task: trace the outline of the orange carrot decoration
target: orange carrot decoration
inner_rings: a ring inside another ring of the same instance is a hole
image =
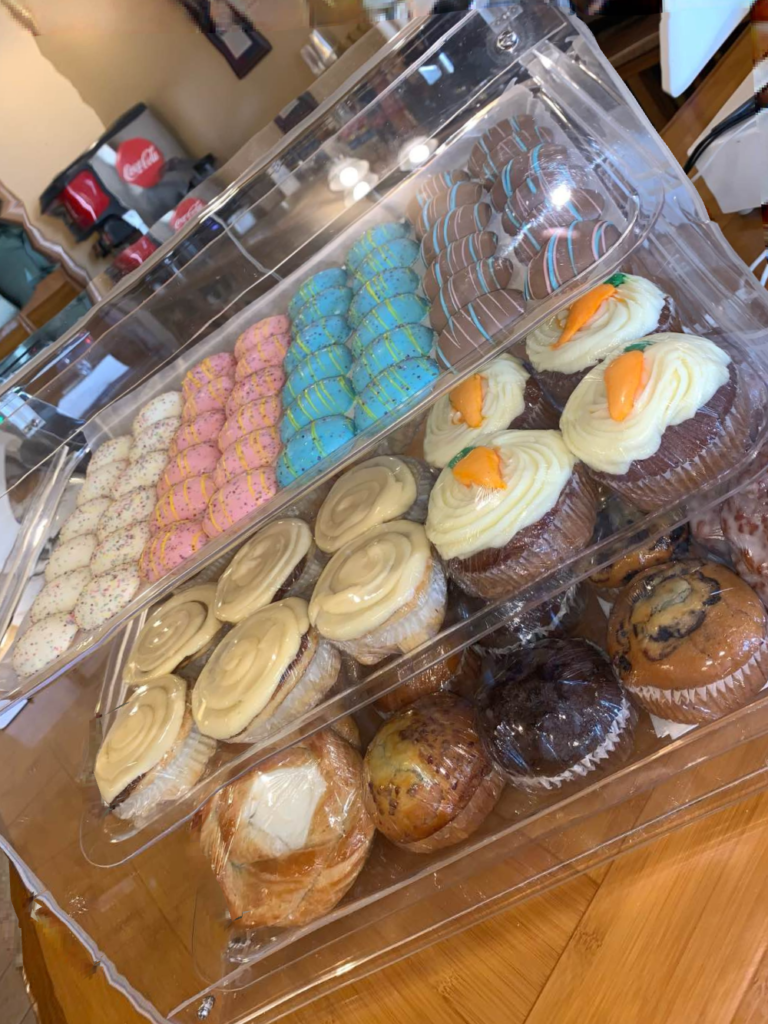
[[[455,479],[466,486],[476,485],[490,489],[505,489],[506,485],[501,472],[501,458],[497,450],[489,447],[481,446],[469,450],[465,456],[451,466]]]
[[[623,353],[612,361],[607,367],[604,373],[604,379],[607,395],[609,413],[612,420],[622,422],[630,415],[643,385],[644,357],[642,350],[634,349]]]
[[[451,391],[449,395],[450,404],[467,426],[471,428],[479,428],[483,422],[482,410],[483,406],[483,393],[482,378],[480,374],[476,374],[466,380]]]
[[[570,308],[565,327],[558,340],[551,345],[551,349],[558,349],[568,342],[596,315],[603,303],[613,296],[617,290],[614,284],[609,281],[599,285],[576,301]]]

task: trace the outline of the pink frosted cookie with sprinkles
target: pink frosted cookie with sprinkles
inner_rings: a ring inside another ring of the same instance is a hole
[[[272,395],[254,402],[244,405],[232,416],[227,419],[219,435],[218,442],[220,450],[224,451],[241,437],[255,430],[273,426],[279,423],[282,413],[282,403],[279,395]]]
[[[224,451],[217,466],[214,476],[215,487],[220,488],[232,478],[242,473],[275,464],[281,449],[281,443],[278,428],[268,427],[250,433],[242,437]]]
[[[208,538],[199,521],[178,523],[155,535],[144,549],[139,566],[141,576],[151,582],[157,581],[201,549],[207,543]]]
[[[227,482],[213,497],[203,520],[203,527],[208,536],[214,537],[221,533],[272,498],[278,490],[275,471],[269,466],[252,472],[243,473]]]
[[[237,363],[235,375],[238,382],[251,375],[269,366],[281,366],[284,360],[291,343],[290,335],[277,335],[260,342],[243,355]]]
[[[223,410],[216,410],[204,414],[190,423],[184,424],[180,427],[169,449],[169,458],[191,447],[208,442],[216,441],[226,421],[226,416]]]
[[[172,486],[157,503],[152,518],[152,524],[155,529],[161,529],[176,522],[198,519],[203,515],[216,490],[212,475],[205,474],[200,476],[189,478]]]
[[[186,423],[191,422],[206,412],[215,411],[224,407],[235,386],[234,378],[230,376],[223,376],[211,381],[197,389],[194,393],[187,398],[182,411],[182,421]]]
[[[175,455],[167,465],[163,475],[157,485],[157,498],[161,497],[174,485],[180,483],[189,478],[208,473],[213,473],[217,465],[221,454],[217,445],[209,442],[190,447]]]
[[[235,345],[234,352],[235,357],[238,361],[252,348],[264,341],[274,336],[290,334],[291,322],[287,315],[279,315],[262,320],[248,328],[238,339]]]
[[[236,365],[236,360],[232,353],[225,352],[216,354],[205,359],[187,372],[182,383],[182,390],[186,400],[196,391],[210,382],[220,377],[227,376],[233,376]]]
[[[286,378],[284,370],[281,366],[270,366],[244,379],[237,384],[227,400],[226,409],[227,416],[232,416],[234,412],[246,405],[269,396],[278,394],[284,385]]]

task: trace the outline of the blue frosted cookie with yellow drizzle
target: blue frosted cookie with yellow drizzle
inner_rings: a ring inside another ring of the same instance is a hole
[[[386,369],[406,359],[428,355],[432,348],[435,333],[432,329],[421,324],[413,324],[396,328],[374,340],[363,352],[353,365],[350,372],[350,378],[356,391],[360,392],[377,376]]]
[[[321,319],[332,316],[347,316],[353,294],[351,289],[345,286],[327,289],[307,301],[293,319],[292,330],[295,335],[310,324]]]
[[[319,463],[336,450],[354,438],[356,431],[355,423],[348,417],[336,415],[313,421],[295,433],[280,456],[277,463],[277,479],[280,486],[285,487]]]
[[[405,237],[393,239],[369,253],[354,273],[351,282],[352,292],[357,292],[366,281],[385,270],[399,268],[409,268],[418,258],[420,251],[420,246],[415,240]]]
[[[298,431],[313,421],[332,415],[343,415],[351,409],[356,395],[355,391],[345,376],[329,378],[319,381],[300,393],[296,399],[286,410],[280,426],[281,439],[286,443]]]
[[[346,261],[349,272],[354,273],[365,258],[375,249],[396,238],[406,237],[410,231],[410,225],[406,222],[387,222],[374,226],[365,231],[358,241],[349,250]]]
[[[385,370],[371,382],[357,398],[355,405],[355,423],[358,430],[362,430],[386,415],[396,410],[429,389],[439,374],[439,367],[433,359],[421,357],[405,360]]]
[[[297,398],[299,394],[314,383],[332,377],[345,376],[351,368],[353,360],[349,349],[341,344],[321,349],[313,353],[296,367],[290,375],[283,390],[283,401],[285,406],[289,405]]]
[[[370,279],[355,295],[349,309],[348,318],[350,325],[354,328],[358,327],[366,315],[384,300],[403,293],[416,292],[420,282],[420,278],[413,270],[406,268],[396,268],[384,271]]]
[[[347,273],[345,269],[340,267],[332,267],[321,271],[313,275],[304,282],[289,303],[288,310],[289,316],[293,319],[299,312],[302,306],[310,299],[331,288],[347,286]]]
[[[345,343],[351,332],[346,317],[340,316],[331,316],[314,322],[297,333],[292,344],[289,348],[284,361],[284,366],[286,373],[290,374],[296,366],[314,352],[327,347]]]
[[[421,323],[429,311],[431,305],[422,298],[412,293],[404,293],[383,301],[368,314],[348,341],[355,358],[359,357],[367,346],[381,335],[401,325]]]

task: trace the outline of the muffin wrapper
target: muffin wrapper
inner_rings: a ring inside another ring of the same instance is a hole
[[[644,511],[654,511],[674,503],[692,494],[738,465],[744,458],[750,433],[752,414],[749,391],[743,380],[739,379],[737,396],[731,411],[722,423],[722,434],[695,459],[685,464],[670,467],[665,473],[648,477],[637,481],[631,481],[624,477],[594,472],[594,477],[604,483],[622,498]]]
[[[442,626],[447,604],[447,585],[444,570],[438,558],[434,554],[428,574],[419,586],[413,598],[378,628],[354,640],[333,641],[334,645],[350,655],[361,664],[374,665],[390,655],[409,652],[437,634]]]
[[[298,597],[309,601],[315,586],[328,560],[325,556],[313,542],[304,559],[304,565],[300,577],[289,587],[281,597]]]
[[[613,727],[599,747],[576,764],[555,776],[527,776],[507,774],[510,783],[516,787],[531,792],[556,789],[563,785],[584,777],[597,768],[603,769],[610,766],[616,766],[628,759],[634,747],[634,731],[637,720],[637,713],[629,701],[625,698]]]
[[[413,474],[417,485],[417,497],[413,504],[400,518],[422,524],[426,522],[430,494],[438,474],[424,462],[412,457],[400,455],[396,456],[409,467]]]
[[[743,666],[721,680],[699,687],[675,690],[667,690],[650,686],[626,686],[627,690],[649,711],[660,718],[683,724],[696,724],[713,720],[746,704],[762,690],[768,680],[768,641],[764,641],[758,650]]]
[[[290,689],[285,698],[267,718],[258,716],[245,731],[224,742],[237,743],[250,743],[262,739],[289,724],[300,715],[320,703],[337,682],[341,669],[341,658],[337,651],[325,638],[319,637],[316,649],[310,661],[298,682]]]
[[[173,670],[174,674],[178,675],[191,684],[194,684],[216,648],[233,626],[222,622],[222,627],[205,647],[189,658],[184,660]]]
[[[557,409],[548,398],[542,386],[538,389],[538,393],[535,401],[526,403],[526,407],[522,414],[514,420],[508,429],[526,429],[535,430],[558,429],[559,423],[559,413]]]
[[[114,809],[113,814],[122,819],[136,821],[143,818],[163,803],[180,799],[199,781],[216,749],[216,741],[200,734],[194,723],[189,733],[166,763],[152,770],[131,795]]]
[[[555,371],[535,371],[535,376],[544,392],[548,395],[553,405],[558,409],[562,411],[573,392],[590,371],[591,367],[575,373],[562,373]]]
[[[487,599],[497,599],[510,596],[525,586],[534,582],[547,572],[560,566],[576,553],[584,549],[592,538],[597,512],[597,499],[593,484],[585,475],[572,477],[566,494],[560,496],[561,505],[556,521],[542,538],[535,539],[525,547],[520,556],[479,571],[473,570],[473,558],[453,559],[448,568],[451,578],[470,595]]]

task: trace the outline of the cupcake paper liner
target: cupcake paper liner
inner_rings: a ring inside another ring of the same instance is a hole
[[[625,686],[629,693],[652,714],[667,720],[684,724],[696,724],[713,720],[744,705],[762,690],[768,680],[768,642],[764,640],[759,649],[742,667],[722,679],[704,686],[684,689],[668,690],[651,686]]]
[[[417,489],[417,496],[412,506],[400,518],[419,523],[424,524],[427,516],[429,499],[430,494],[438,474],[423,461],[409,456],[398,455],[397,457],[409,467],[416,481]]]
[[[444,620],[447,601],[447,585],[444,570],[437,557],[433,555],[427,576],[420,584],[413,598],[380,627],[354,640],[334,641],[334,645],[349,654],[357,661],[365,665],[377,664],[389,655],[409,652],[438,633]]]
[[[624,697],[619,713],[613,726],[600,746],[576,764],[555,776],[529,776],[506,774],[512,786],[531,792],[556,789],[565,784],[586,776],[595,769],[618,765],[629,758],[634,746],[634,731],[637,720],[637,713],[628,700]]]
[[[174,674],[178,675],[191,684],[194,684],[205,666],[219,644],[233,627],[227,623],[222,623],[221,628],[205,647],[189,658],[184,660],[173,670]]]
[[[526,396],[529,397],[533,391],[533,401],[526,401],[526,406],[522,414],[509,425],[508,429],[528,429],[532,430],[559,429],[559,412],[548,398],[544,390],[534,376],[528,382],[526,388]]]

